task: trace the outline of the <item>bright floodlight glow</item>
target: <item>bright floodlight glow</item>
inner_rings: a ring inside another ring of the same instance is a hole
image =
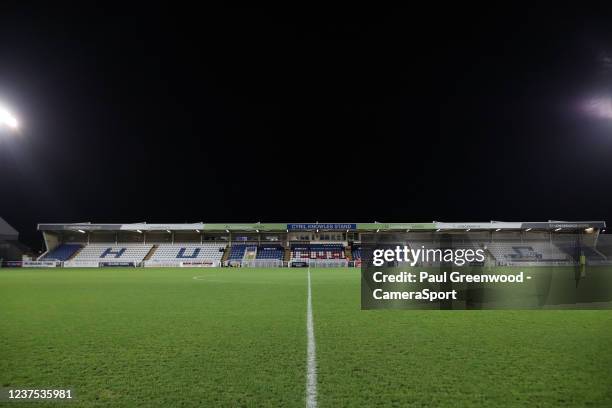
[[[6,126],[12,129],[17,129],[18,127],[18,122],[17,120],[9,111],[2,107],[0,107],[0,126]]]
[[[608,97],[596,97],[588,100],[583,104],[582,109],[589,115],[597,118],[604,119],[612,119],[612,98]]]

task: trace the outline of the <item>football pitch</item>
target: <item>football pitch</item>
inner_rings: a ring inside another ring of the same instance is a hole
[[[335,269],[161,268],[115,269],[0,269],[0,387],[25,388],[72,388],[77,399],[67,407],[98,407],[305,406],[306,400],[308,338],[307,333],[308,276],[310,272],[316,363],[316,401],[319,407],[360,406],[475,407],[608,407],[612,406],[612,311],[438,311],[360,310],[360,269]],[[62,402],[10,403],[5,406],[62,406]]]

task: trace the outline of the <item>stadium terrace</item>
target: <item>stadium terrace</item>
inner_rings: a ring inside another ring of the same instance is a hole
[[[342,267],[361,266],[362,246],[373,239],[397,236],[407,237],[411,247],[426,249],[444,237],[451,237],[456,248],[486,250],[488,261],[498,264],[521,263],[569,262],[576,255],[570,240],[579,235],[587,257],[594,261],[607,261],[607,256],[612,256],[608,249],[597,250],[597,238],[606,226],[604,221],[569,222],[565,221],[523,222],[448,223],[435,221],[430,223],[259,223],[226,224],[214,223],[154,224],[144,223],[122,224],[73,223],[61,224],[39,224],[38,229],[43,235],[46,251],[37,259],[24,262],[24,266],[100,267],[105,266],[201,267],[210,266],[245,267],[302,267],[306,266],[327,267]]]

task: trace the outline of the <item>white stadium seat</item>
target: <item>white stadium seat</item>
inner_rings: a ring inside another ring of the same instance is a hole
[[[161,244],[156,248],[155,252],[151,258],[152,261],[181,260],[189,261],[192,260],[203,260],[217,262],[221,261],[226,243],[205,243],[201,244],[187,243],[181,244],[177,243],[175,244]]]
[[[95,243],[86,245],[72,261],[96,261],[103,262],[107,261],[136,262],[140,262],[143,260],[153,247],[153,245],[141,244],[130,244],[128,243],[122,244]]]

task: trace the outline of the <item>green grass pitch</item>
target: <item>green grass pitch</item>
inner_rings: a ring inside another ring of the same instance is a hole
[[[78,401],[65,406],[82,407],[305,406],[307,269],[204,269],[106,269],[0,269],[0,386],[23,388],[73,388]],[[311,277],[318,380],[318,402],[320,407],[359,406],[478,407],[612,407],[612,311],[360,311],[359,269],[312,269]],[[29,407],[58,406],[62,403],[4,403],[8,406]]]

